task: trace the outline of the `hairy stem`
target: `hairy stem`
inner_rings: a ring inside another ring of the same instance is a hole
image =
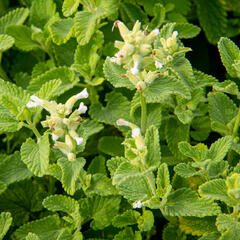
[[[141,105],[141,130],[143,134],[145,134],[146,128],[147,112],[147,108],[146,99],[143,95],[141,91],[140,93]]]
[[[41,135],[33,123],[29,121],[27,121],[28,124],[23,123],[23,127],[24,126],[32,130],[36,137],[39,138],[41,137]]]

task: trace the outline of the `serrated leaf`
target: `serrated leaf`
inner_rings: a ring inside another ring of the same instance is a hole
[[[1,182],[0,183],[0,195],[7,189],[7,185],[5,183]]]
[[[81,216],[84,218],[84,222],[86,222],[92,219],[94,219],[93,220],[90,225],[92,229],[96,230],[100,230],[103,229],[111,224],[113,217],[116,216],[119,210],[121,199],[119,196],[103,197],[97,196],[93,196],[95,197],[88,198],[84,198],[79,200],[80,212]]]
[[[101,138],[100,137],[98,144],[98,150],[102,152],[111,156],[123,156],[124,154],[124,148],[122,144],[122,143],[124,139],[120,137],[114,136],[105,136]]]
[[[133,228],[128,227],[122,230],[114,236],[113,240],[119,240],[130,239],[128,240],[132,239],[135,239],[134,233],[132,229]]]
[[[115,216],[113,219],[112,223],[114,227],[121,228],[131,225],[133,225],[137,223],[137,219],[140,217],[140,213],[136,211],[132,210],[128,210],[126,211],[120,215]]]
[[[7,27],[6,32],[6,33],[14,38],[15,42],[15,46],[21,50],[25,51],[29,51],[36,50],[40,48],[40,46],[36,41],[32,40],[32,32],[31,28],[24,25],[20,26],[22,25],[16,26],[18,25],[13,25],[15,26],[11,26]]]
[[[118,88],[121,87],[125,87],[132,90],[133,89],[135,89],[135,86],[125,77],[123,77],[120,75],[126,73],[126,70],[125,70],[120,66],[117,64],[110,61],[110,58],[107,58],[105,61],[103,69],[106,78],[114,87]]]
[[[152,211],[148,210],[145,210],[142,215],[142,216],[138,218],[138,228],[142,231],[149,231],[153,228],[154,224],[154,217]]]
[[[159,136],[158,129],[154,126],[152,126],[148,128],[145,135],[145,145],[147,148],[147,153],[145,156],[144,162],[145,162],[147,168],[154,167],[158,167],[160,164],[161,160],[161,156],[159,140]]]
[[[76,78],[74,71],[73,71],[67,67],[57,67],[59,68],[54,68],[39,76],[33,79],[32,80],[29,85],[28,88],[29,91],[34,93],[38,91],[42,86],[45,83],[51,81],[49,80],[59,79],[63,82],[62,83],[58,90],[55,92],[54,96],[58,96],[62,94],[76,85],[79,80],[77,76]]]
[[[52,24],[49,26],[49,30],[54,43],[55,43],[58,45],[64,44],[65,43],[69,40],[73,33],[73,29],[74,23],[73,19],[69,18],[67,19],[63,19],[57,20]]]
[[[28,168],[34,175],[38,176],[42,176],[46,173],[49,163],[49,158],[50,148],[48,134],[45,134],[38,139],[38,143],[35,143],[34,139],[28,138],[26,142],[22,144],[21,149],[21,157],[22,161],[26,164]]]
[[[54,215],[30,222],[22,226],[15,231],[14,236],[16,240],[25,240],[25,238],[28,234],[30,232],[36,234],[39,238],[40,239],[46,239],[57,240],[62,230],[60,226],[60,220],[58,216],[57,215]]]
[[[188,188],[182,188],[168,195],[167,199],[167,203],[165,205],[162,209],[164,213],[168,216],[194,216],[199,217],[210,216],[214,216],[220,213],[220,209],[217,204],[212,201],[202,198],[198,198],[198,195],[192,190]]]
[[[215,217],[206,217],[202,218],[190,217],[180,217],[179,220],[179,228],[184,232],[187,234],[190,234],[194,236],[199,236],[204,235],[208,233],[214,232],[217,230],[215,224]]]
[[[184,97],[185,98],[190,99],[191,97],[189,90],[179,79],[168,76],[161,76],[161,78],[160,79],[156,79],[145,89],[143,93],[147,100],[147,102],[159,102],[163,98],[170,95],[179,95]]]
[[[179,33],[178,37],[181,38],[185,39],[192,38],[196,37],[200,32],[201,30],[198,26],[188,23],[177,23],[174,28]]]
[[[211,145],[211,146],[208,153],[207,158],[209,158],[213,160],[214,161],[219,161],[223,160],[225,156],[231,147],[233,139],[232,136],[227,136],[219,139]]]
[[[70,162],[68,159],[64,158],[60,158],[59,160],[58,158],[58,165],[61,167],[62,171],[62,178],[61,180],[63,187],[68,194],[73,195],[79,186],[79,181],[78,177],[82,169],[85,164],[85,159],[83,158],[78,158],[75,160]]]
[[[166,163],[162,163],[158,169],[156,182],[157,186],[157,192],[159,197],[163,198],[166,193],[168,192],[168,188],[171,188],[170,179],[170,177],[167,165]]]
[[[213,86],[213,90],[218,92],[222,92],[234,95],[238,95],[239,93],[238,87],[236,83],[230,80],[226,80],[223,82],[219,82],[214,84]]]
[[[7,50],[13,46],[14,44],[14,38],[11,37],[11,36],[4,34],[0,34],[0,51],[3,52]]]
[[[238,112],[238,108],[237,107],[229,97],[223,93],[217,92],[219,93],[210,93],[208,94],[209,108],[209,113],[212,125],[213,130],[218,132],[223,135],[227,135],[228,133],[228,129],[226,125],[236,116]]]
[[[10,227],[10,226],[12,222],[12,218],[10,213],[8,212],[2,212],[0,215],[0,239],[2,240],[5,235]]]
[[[208,137],[211,131],[211,122],[209,118],[209,116],[205,116],[201,117],[196,117],[192,120],[191,124],[191,128],[190,135],[194,140],[199,141],[205,141]]]
[[[190,177],[199,175],[199,172],[195,170],[196,169],[192,167],[188,164],[184,163],[180,163],[174,167],[174,171],[180,176],[184,178],[188,178]]]
[[[19,25],[23,24],[26,19],[27,18],[29,14],[29,10],[26,8],[18,8],[9,12],[0,18],[0,34],[6,33],[5,32],[5,31],[8,26],[15,25]]]
[[[33,78],[33,79],[42,74],[48,71],[52,68],[54,68],[54,64],[52,60],[47,60],[49,61],[39,62],[36,64],[35,64],[33,68],[31,77]]]
[[[106,166],[106,161],[105,157],[104,157],[101,155],[94,157],[91,161],[90,165],[88,167],[87,172],[91,174],[100,173],[104,175],[107,175]]]
[[[56,10],[56,6],[53,0],[34,0],[31,7],[30,12],[30,18],[31,24],[35,25],[35,26],[43,29],[43,28],[48,21],[55,15]]]
[[[218,83],[218,80],[212,76],[204,73],[200,71],[194,71],[194,76],[196,80],[196,88],[199,88],[208,86],[212,86],[217,83]]]
[[[112,176],[113,176],[115,172],[120,165],[120,164],[124,162],[128,162],[128,160],[126,158],[122,157],[114,157],[112,158],[107,161],[107,165],[108,169],[110,172]]]
[[[224,202],[228,205],[231,206],[235,206],[236,204],[236,200],[230,197],[227,193],[227,187],[224,179],[217,179],[206,182],[199,187],[199,192],[201,196],[207,197],[214,200],[220,200]]]
[[[90,114],[92,118],[105,123],[115,125],[117,120],[120,118],[123,118],[127,120],[131,120],[129,115],[130,111],[130,103],[127,98],[120,93],[115,92],[111,92],[106,95],[106,99],[107,103],[106,107],[103,107],[100,103],[91,105],[90,107],[89,114]]]
[[[174,222],[169,222],[165,227],[163,230],[163,232],[162,236],[163,240],[186,240],[186,236],[179,228],[178,224]]]
[[[32,174],[28,169],[25,164],[21,161],[20,154],[19,152],[15,152],[14,154],[8,156],[3,160],[0,163],[0,181],[3,182],[8,185],[9,184],[22,180],[29,178],[33,175]]]
[[[62,11],[64,16],[67,17],[71,16],[71,15],[77,11],[79,5],[81,0],[64,0],[62,7]]]
[[[200,25],[203,29],[209,42],[213,44],[216,44],[220,37],[224,35],[226,30],[227,24],[227,17],[226,19],[227,14],[225,6],[224,6],[220,0],[213,1],[203,0],[196,0],[195,2],[197,6],[197,12]]]
[[[39,240],[39,237],[35,234],[30,232],[31,233],[28,233],[27,237],[26,235],[26,240]]]
[[[236,44],[228,38],[226,38],[222,37],[218,43],[218,47],[223,65],[224,65],[228,73],[231,77],[237,77],[237,74],[235,69],[233,65],[235,62],[235,60],[240,60],[240,51]]]

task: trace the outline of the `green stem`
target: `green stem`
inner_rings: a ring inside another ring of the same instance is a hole
[[[29,121],[26,122],[29,124],[23,123],[23,127],[24,126],[32,130],[36,137],[39,138],[41,137],[41,135],[37,129],[34,124]]]
[[[140,93],[141,105],[141,130],[143,134],[145,134],[146,128],[147,112],[147,108],[146,99],[143,95],[141,91]]]
[[[239,211],[239,201],[238,199],[236,206],[233,207],[233,213],[234,215],[238,215]]]
[[[1,77],[6,81],[12,82],[11,81],[8,77],[6,73],[2,67],[0,63],[0,77]]]
[[[233,128],[232,135],[234,137],[236,137],[238,134],[239,125],[240,119],[240,108],[239,108],[235,123]]]

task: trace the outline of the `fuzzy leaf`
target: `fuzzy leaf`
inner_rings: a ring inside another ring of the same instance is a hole
[[[4,34],[0,34],[0,51],[3,52],[7,50],[13,46],[14,44],[14,38],[11,37],[11,36]]]
[[[239,93],[238,87],[236,83],[230,80],[226,80],[223,82],[219,82],[213,85],[213,90],[220,92],[222,92],[234,95],[238,95]]]
[[[106,78],[115,88],[124,87],[125,87],[132,90],[133,89],[135,89],[135,86],[125,77],[123,77],[120,75],[126,73],[126,70],[125,70],[120,66],[117,64],[110,61],[110,58],[107,58],[105,61],[103,70]]]
[[[174,222],[169,222],[165,227],[163,230],[163,234],[162,236],[163,240],[186,240],[186,236],[179,228],[178,224],[177,224]]]
[[[226,69],[228,73],[231,77],[237,77],[237,74],[235,69],[233,65],[235,62],[235,60],[240,60],[240,51],[238,47],[234,44],[234,42],[227,38],[222,37],[218,43],[218,47],[221,57],[222,62]]]
[[[114,227],[121,228],[131,225],[133,225],[137,223],[137,219],[140,217],[140,213],[136,211],[132,210],[128,210],[126,211],[120,215],[115,216],[112,223]]]
[[[38,139],[38,143],[35,143],[34,139],[28,138],[25,143],[22,144],[21,149],[21,157],[22,161],[26,164],[28,168],[34,175],[38,176],[42,176],[46,173],[49,163],[49,158],[50,148],[48,134],[45,134]]]
[[[84,222],[88,221],[92,219],[94,219],[93,220],[90,225],[92,229],[96,230],[100,230],[103,229],[111,224],[113,217],[116,216],[119,210],[121,199],[119,196],[104,197],[94,196],[95,197],[87,198],[83,198],[79,200],[80,212],[81,216],[84,218]]]
[[[178,31],[179,34],[178,37],[181,38],[185,39],[197,37],[196,36],[200,33],[201,29],[197,26],[189,23],[177,23],[174,28],[174,30]]]
[[[205,199],[198,199],[198,195],[193,190],[186,188],[182,188],[168,195],[167,202],[163,208],[163,212],[168,216],[194,216],[199,217],[210,216],[214,216],[220,213],[220,209],[217,204],[209,200]]]
[[[195,0],[195,2],[197,6],[197,12],[200,24],[200,25],[203,29],[209,42],[213,44],[216,44],[220,37],[224,35],[226,30],[227,24],[227,17],[226,19],[227,14],[225,6],[224,6],[220,0],[213,1],[203,0]]]
[[[105,157],[104,157],[101,155],[94,157],[91,161],[90,165],[88,167],[87,172],[91,174],[100,173],[104,175],[107,175],[106,166],[106,161]]]
[[[36,234],[39,238],[40,240],[45,239],[57,240],[59,235],[62,231],[62,230],[60,226],[60,220],[58,216],[57,215],[54,215],[30,222],[18,228],[14,234],[14,237],[18,240],[25,240],[25,238],[28,234],[30,232]]]
[[[174,171],[180,176],[184,178],[188,178],[190,177],[199,175],[199,173],[194,169],[196,168],[191,167],[188,163],[188,165],[185,163],[180,163],[174,167]]]
[[[146,210],[142,213],[144,214],[140,217],[139,216],[138,223],[138,228],[142,231],[149,231],[153,228],[154,224],[154,217],[152,211],[148,210]]]
[[[225,156],[231,147],[232,143],[232,136],[227,136],[219,139],[211,145],[211,146],[208,153],[207,158],[209,158],[213,160],[214,161],[219,161],[223,160]]]
[[[152,126],[147,129],[145,137],[145,145],[147,148],[147,154],[145,155],[145,159],[144,161],[147,167],[147,168],[154,167],[158,167],[160,164],[161,160],[161,156],[159,140],[159,136],[158,129],[154,126]]]
[[[12,218],[10,213],[8,212],[2,212],[0,215],[0,239],[2,240],[3,238],[7,232],[9,228],[12,223]]]
[[[150,23],[150,29],[155,29],[160,27],[163,23],[164,22],[166,13],[165,14],[165,9],[162,4],[158,3],[157,2],[154,6],[153,10],[154,16]],[[152,6],[151,8],[151,14],[152,12]]]
[[[10,155],[8,155],[5,159],[0,162],[0,181],[3,182],[8,185],[9,184],[22,180],[29,178],[33,175],[32,174],[28,169],[25,164],[21,161],[20,154],[19,152],[15,152],[14,154]]]
[[[56,6],[53,0],[34,0],[31,7],[30,12],[30,16],[31,24],[33,24],[35,26],[43,29],[43,28],[48,21],[55,15],[56,10]]]
[[[128,227],[124,229],[119,232],[114,236],[113,240],[121,240],[130,239],[128,240],[132,239],[136,239],[133,231],[132,228]]]
[[[31,233],[28,233],[27,237],[26,235],[26,240],[39,240],[39,237],[35,234],[30,232]]]
[[[6,29],[6,33],[14,38],[15,42],[15,46],[21,50],[25,51],[29,51],[36,50],[40,48],[40,46],[36,41],[32,40],[32,32],[31,28],[24,25],[23,26],[19,25],[21,26],[13,25],[15,26],[10,26]]]
[[[38,91],[42,86],[45,83],[51,81],[49,80],[59,79],[63,82],[62,83],[58,90],[55,92],[54,96],[58,96],[62,94],[66,91],[70,89],[77,84],[77,83],[79,79],[76,77],[74,72],[70,69],[66,67],[57,67],[59,68],[54,68],[31,80],[30,85],[29,84],[28,89],[29,91],[34,93]]]
[[[196,88],[199,88],[208,86],[212,86],[217,83],[218,83],[218,80],[212,76],[210,75],[208,75],[200,71],[194,71],[194,76],[196,80]]]
[[[92,118],[105,123],[114,125],[119,118],[123,118],[127,120],[131,120],[129,115],[130,111],[130,103],[125,96],[124,96],[120,93],[115,92],[111,92],[106,95],[106,99],[107,103],[106,107],[103,107],[100,103],[91,105],[89,112]]]
[[[69,18],[70,19],[61,19],[56,21],[52,24],[49,26],[49,30],[54,43],[55,43],[58,45],[64,44],[65,43],[69,40],[73,33],[73,29],[74,23],[73,19]]]
[[[0,18],[0,34],[6,33],[5,31],[8,26],[15,25],[19,25],[23,24],[26,19],[27,18],[29,14],[29,10],[26,8],[18,8],[9,12],[5,15]]]
[[[201,196],[207,197],[213,200],[220,200],[224,202],[228,205],[231,206],[235,206],[236,204],[236,200],[230,197],[227,193],[227,187],[224,179],[216,179],[211,181],[210,181],[203,184],[199,187],[199,192]]]
[[[107,161],[107,165],[108,169],[112,176],[113,176],[115,172],[120,165],[120,164],[124,162],[128,162],[128,160],[123,157],[114,157],[112,158]]]
[[[71,16],[71,15],[77,11],[79,5],[81,0],[64,0],[62,7],[62,11],[64,16],[67,17]]]
[[[166,163],[162,163],[158,169],[156,182],[157,186],[157,192],[159,196],[159,197],[163,198],[166,193],[168,192],[168,188],[171,187],[170,181],[170,177],[167,165]]]
[[[62,172],[62,178],[61,180],[63,187],[68,194],[73,195],[79,186],[78,177],[80,173],[80,172],[85,164],[85,159],[83,158],[78,158],[75,160],[70,162],[68,159],[64,158],[60,158],[59,160],[58,158],[58,164],[61,168]]]

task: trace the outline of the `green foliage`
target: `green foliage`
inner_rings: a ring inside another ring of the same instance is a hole
[[[8,212],[2,212],[0,215],[0,228],[1,232],[0,235],[0,239],[3,239],[4,236],[7,232],[12,222],[12,218],[10,213]]]

